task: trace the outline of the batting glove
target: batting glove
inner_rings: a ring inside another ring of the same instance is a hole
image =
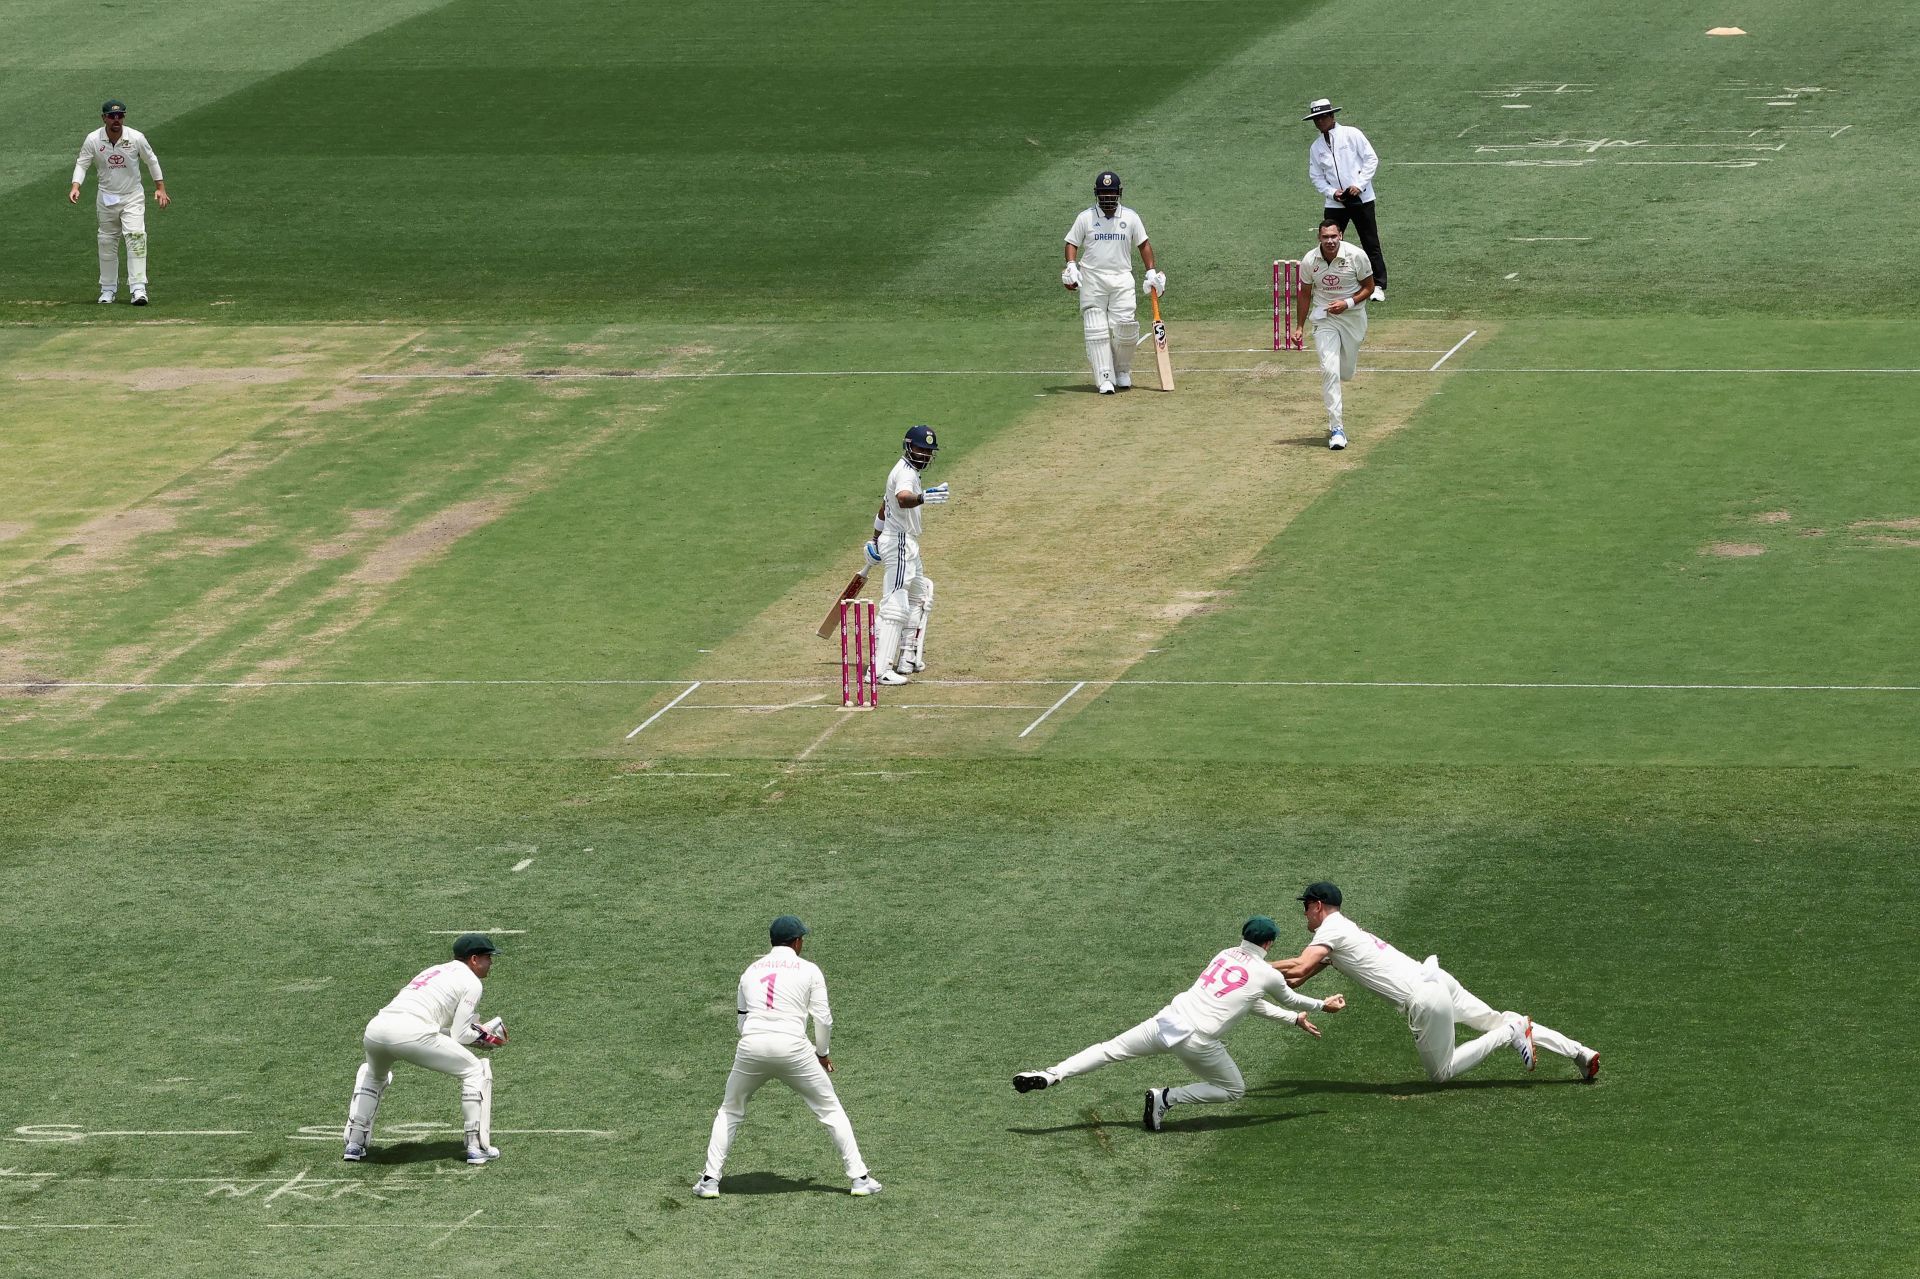
[[[1080,283],[1080,273],[1076,263],[1068,262],[1061,274],[1061,282],[1067,289],[1076,289]]]
[[[1145,290],[1150,293],[1163,296],[1166,288],[1166,277],[1164,273],[1157,270],[1150,270],[1145,273],[1143,282]]]
[[[944,482],[923,491],[923,501],[928,504],[940,504],[948,502],[950,498],[949,485]]]
[[[868,569],[883,562],[883,556],[878,550],[876,542],[870,541],[862,545]]]

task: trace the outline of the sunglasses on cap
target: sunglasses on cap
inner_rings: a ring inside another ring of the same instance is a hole
[[[107,112],[102,114],[104,118],[115,119],[124,119],[126,112]]]

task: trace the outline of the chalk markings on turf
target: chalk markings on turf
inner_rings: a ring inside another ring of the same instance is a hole
[[[472,928],[470,929],[430,930],[429,935],[454,936],[460,936],[470,932],[480,932],[489,934],[508,935],[526,935],[527,929]]]
[[[1430,367],[1429,372],[1438,371],[1449,359],[1469,342],[1477,333],[1477,328],[1464,336],[1449,349]]]
[[[143,1229],[148,1228],[145,1223],[121,1223],[117,1224],[95,1223],[76,1223],[70,1224],[42,1223],[18,1224],[0,1223],[0,1231],[65,1230],[92,1230]]]
[[[221,1137],[250,1135],[250,1130],[109,1130],[87,1131],[80,1124],[55,1124],[25,1125],[14,1128],[12,1134],[0,1139],[18,1143],[72,1143],[94,1138],[146,1137]]]
[[[627,734],[625,740],[631,740],[690,695],[701,686],[701,681],[695,681],[674,699]]]
[[[442,1235],[434,1239],[427,1247],[431,1248],[436,1247],[450,1240],[459,1230],[470,1225],[484,1213],[484,1209],[476,1209],[449,1229]]]
[[[511,867],[510,873],[518,873],[523,871],[532,865],[534,858],[529,857],[520,861]]]
[[[1077,693],[1086,686],[1087,681],[1079,681],[1041,715],[1018,734],[1018,738],[1024,739]]]

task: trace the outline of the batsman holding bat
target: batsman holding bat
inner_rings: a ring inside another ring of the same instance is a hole
[[[902,456],[888,475],[870,555],[884,570],[879,606],[875,662],[881,684],[898,685],[908,683],[908,674],[925,670],[925,642],[934,596],[934,582],[925,575],[919,545],[923,506],[948,502],[950,494],[946,483],[923,488],[920,473],[932,464],[939,447],[934,429],[924,424],[909,428],[902,442]]]
[[[498,1047],[506,1042],[505,1027],[498,1018],[482,1025],[473,1019],[497,947],[483,934],[467,933],[454,940],[453,962],[436,965],[417,974],[367,1025],[362,1039],[366,1058],[357,1072],[345,1135],[344,1160],[356,1163],[366,1158],[377,1110],[397,1060],[459,1078],[467,1163],[478,1165],[500,1157],[500,1151],[491,1145],[492,1065],[467,1046]]]
[[[1133,253],[1136,246],[1145,267],[1144,288],[1157,299],[1165,293],[1166,276],[1155,268],[1155,256],[1140,214],[1120,203],[1122,185],[1118,174],[1107,170],[1095,178],[1095,204],[1079,214],[1065,238],[1065,265],[1060,279],[1064,289],[1078,294],[1086,351],[1100,395],[1132,387],[1131,360],[1140,336],[1132,271]]]

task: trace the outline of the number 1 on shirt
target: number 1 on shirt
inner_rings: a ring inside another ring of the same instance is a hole
[[[766,985],[766,1007],[770,1009],[774,1006],[774,990],[777,978],[777,973],[769,973],[760,979],[760,983]]]

